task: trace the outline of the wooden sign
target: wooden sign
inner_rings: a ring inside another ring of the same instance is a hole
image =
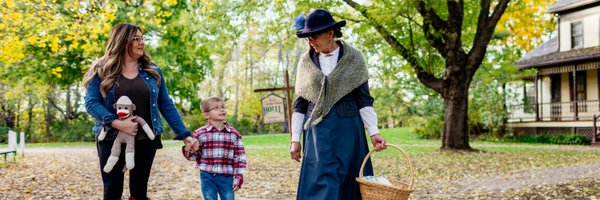
[[[273,123],[277,123],[286,122],[286,112],[284,108],[284,98],[278,96],[274,94],[271,94],[261,99],[262,110],[263,116],[263,122],[264,124]]]

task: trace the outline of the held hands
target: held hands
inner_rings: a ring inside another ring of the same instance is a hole
[[[121,131],[131,135],[134,136],[137,134],[138,122],[135,121],[135,117],[129,117],[131,118],[123,119],[119,119],[112,121],[111,126]]]
[[[290,151],[291,157],[292,159],[298,161],[296,162],[300,162],[301,156],[300,152],[301,148],[301,146],[300,142],[292,142],[291,144]]]
[[[195,152],[199,150],[199,144],[193,137],[189,136],[185,138],[183,142],[184,142],[185,145],[184,150],[188,152],[190,151]]]
[[[376,134],[371,136],[371,141],[376,151],[379,151],[387,148],[385,139],[378,133]]]

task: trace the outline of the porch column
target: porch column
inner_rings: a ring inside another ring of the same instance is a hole
[[[534,81],[534,89],[535,93],[534,97],[535,103],[535,121],[540,121],[539,114],[539,104],[540,104],[538,96],[538,86],[539,76],[539,72],[535,74]]]
[[[573,83],[573,91],[570,92],[572,92],[574,107],[573,105],[575,112],[575,120],[577,120],[579,119],[578,114],[578,107],[577,90],[577,82],[576,69],[577,65],[573,65],[572,69]]]

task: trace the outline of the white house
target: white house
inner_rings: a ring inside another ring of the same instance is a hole
[[[600,115],[600,83],[599,79],[600,69],[600,0],[560,0],[547,11],[553,13],[558,19],[558,35],[534,49],[519,60],[516,64],[519,69],[527,69],[534,68],[538,71],[536,75],[523,78],[522,82],[509,85],[517,96],[507,103],[509,114],[509,125],[516,133],[527,134],[546,133],[550,134],[567,133],[577,133],[584,134],[594,142],[597,138],[594,133],[594,115]]]

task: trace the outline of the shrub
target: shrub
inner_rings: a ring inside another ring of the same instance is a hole
[[[585,136],[580,134],[559,134],[561,135],[556,135],[556,137],[551,137],[549,140],[550,143],[557,144],[590,144],[590,143],[589,139]]]
[[[537,143],[560,144],[580,144],[584,145],[586,144],[590,144],[589,138],[588,140],[586,136],[579,134],[565,134],[549,135],[545,133],[543,134],[533,135],[521,137],[516,139],[518,142],[529,143]]]
[[[443,130],[443,117],[441,116],[432,116],[434,117],[429,117],[420,125],[416,127],[411,130],[416,134],[417,134],[419,138],[424,139],[437,139],[441,138],[441,134]]]
[[[548,134],[544,133],[545,134],[530,135],[518,138],[517,139],[518,142],[529,143],[549,143],[550,136]]]
[[[515,139],[512,137],[508,135],[506,135],[500,136],[488,133],[489,134],[483,134],[479,136],[473,138],[473,140],[485,141],[490,142],[495,142],[499,143],[504,142],[515,142]]]
[[[0,143],[8,143],[8,131],[10,130],[9,128],[4,126],[0,126]]]
[[[52,124],[51,133],[52,137],[52,141],[68,142],[81,141],[94,141],[95,136],[92,132],[92,128],[94,125],[93,121],[85,119],[81,120],[72,120],[70,124],[67,126],[61,121],[56,121]]]

